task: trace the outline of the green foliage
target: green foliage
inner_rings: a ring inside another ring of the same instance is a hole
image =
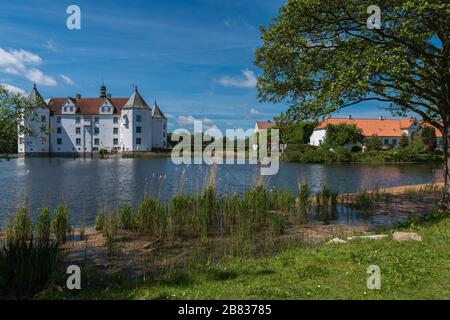
[[[288,190],[283,190],[275,189],[271,192],[270,197],[270,209],[273,210],[288,212],[291,210],[295,203],[295,201],[290,191]]]
[[[367,149],[367,151],[375,151],[380,150],[382,146],[381,139],[378,135],[373,135],[367,139],[365,143],[365,145]]]
[[[277,123],[277,126],[280,131],[280,142],[288,145],[295,144],[301,145],[304,144],[309,144],[311,136],[315,128],[315,123],[311,122],[301,121],[291,121],[288,114],[284,114],[282,113],[279,118],[275,119]]]
[[[25,242],[30,241],[33,237],[33,224],[29,214],[29,210],[27,208],[23,207],[19,211],[16,216],[15,226],[14,231],[14,238],[16,241]]]
[[[270,215],[268,220],[269,226],[271,230],[274,235],[280,235],[284,234],[285,228],[285,220],[283,216],[273,214],[271,215]]]
[[[142,202],[139,207],[137,217],[137,226],[139,230],[143,233],[148,232],[156,236],[160,236],[164,233],[165,219],[166,221],[165,209],[160,203],[159,201],[146,197]]]
[[[307,182],[300,183],[298,195],[299,205],[300,214],[302,215],[306,215],[308,211],[310,194],[309,186]]]
[[[57,242],[61,244],[65,242],[68,234],[70,230],[69,219],[69,213],[67,207],[63,205],[60,205],[55,211],[54,220],[53,218],[52,224],[52,228],[56,238]]]
[[[352,155],[348,148],[342,147],[337,147],[334,149],[335,157],[335,162],[351,162],[352,160]]]
[[[37,227],[38,238],[42,241],[46,242],[50,241],[51,235],[51,221],[50,210],[47,208],[42,208],[39,212],[36,223]]]
[[[347,145],[352,144],[362,143],[364,140],[364,136],[361,129],[355,125],[343,124],[333,125],[331,124],[326,126],[326,138],[323,144],[329,148],[343,147]]]
[[[101,149],[99,150],[99,154],[102,160],[103,159],[104,159],[108,157],[109,153],[107,149]]]
[[[437,138],[435,129],[432,127],[423,127],[420,132],[423,142],[429,151],[435,151],[437,147]]]
[[[135,225],[135,221],[132,209],[129,203],[126,203],[122,208],[120,218],[120,224],[121,228],[126,229],[128,230],[133,228]]]
[[[402,136],[399,144],[400,148],[405,148],[409,146],[409,140],[407,135],[403,134]]]
[[[96,231],[102,231],[104,229],[105,223],[105,213],[102,209],[101,211],[97,213],[95,224],[95,227]]]

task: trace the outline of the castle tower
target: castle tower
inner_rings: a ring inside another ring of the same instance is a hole
[[[48,156],[50,152],[50,139],[51,133],[50,110],[38,90],[35,83],[32,91],[27,98],[31,105],[30,109],[26,110],[23,118],[19,126],[18,145],[18,152],[19,156]]]
[[[139,152],[152,151],[152,135],[153,131],[152,126],[152,111],[140,94],[136,86],[135,90],[122,110],[121,115],[122,120],[121,129],[122,151],[127,152]]]
[[[152,143],[154,148],[167,148],[167,119],[160,109],[155,99],[155,103],[152,110],[153,133],[153,141]]]

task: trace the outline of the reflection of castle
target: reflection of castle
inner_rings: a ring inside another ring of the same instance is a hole
[[[90,155],[104,149],[110,152],[141,152],[167,147],[167,119],[161,111],[156,102],[153,108],[149,107],[136,88],[130,98],[114,98],[106,92],[106,87],[101,85],[99,98],[83,98],[79,95],[66,98],[51,98],[47,105],[35,86],[29,98],[34,103],[33,115],[27,116],[22,125],[29,129],[25,135],[19,136],[18,152],[20,156],[47,156],[52,154],[57,155]]]

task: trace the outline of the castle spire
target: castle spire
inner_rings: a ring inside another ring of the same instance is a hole
[[[102,98],[106,98],[107,96],[107,91],[106,87],[104,83],[102,83],[102,85],[100,87],[100,93],[99,97]]]

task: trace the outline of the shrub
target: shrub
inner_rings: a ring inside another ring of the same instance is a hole
[[[101,158],[101,159],[105,159],[108,155],[109,153],[107,149],[101,149],[99,150],[99,154]]]
[[[351,149],[351,153],[357,153],[362,152],[362,148],[359,146],[353,146]]]
[[[58,243],[64,243],[66,240],[68,233],[70,232],[69,219],[68,209],[63,205],[61,205],[55,210],[55,214],[54,218],[52,222],[52,228]]]
[[[381,149],[382,145],[380,137],[377,135],[373,135],[367,139],[365,143],[366,146],[368,151],[376,151]]]
[[[335,150],[335,161],[340,162],[351,162],[352,158],[350,151],[347,148],[343,147],[336,147]]]
[[[16,216],[16,218],[14,230],[14,237],[16,241],[26,242],[31,240],[33,236],[33,224],[29,214],[29,212],[27,208],[21,208]]]
[[[37,229],[38,239],[41,242],[47,242],[50,240],[51,234],[51,221],[50,210],[47,208],[42,208],[39,212],[36,222]]]
[[[96,231],[102,231],[104,229],[105,221],[105,212],[102,210],[97,214],[95,224],[96,222],[96,228],[95,226]]]
[[[126,203],[123,207],[121,211],[120,220],[120,227],[124,229],[128,230],[133,228],[135,224],[134,222],[134,218],[133,214],[132,209],[129,203]]]

